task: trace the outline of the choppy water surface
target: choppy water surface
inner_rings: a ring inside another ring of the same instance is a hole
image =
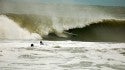
[[[125,43],[106,43],[88,42],[82,42],[64,41],[43,41],[44,43],[43,47],[39,45],[39,41],[11,41],[13,42],[8,41],[4,41],[0,43],[0,70],[125,70]],[[34,43],[35,47],[30,47],[31,42],[32,43]]]

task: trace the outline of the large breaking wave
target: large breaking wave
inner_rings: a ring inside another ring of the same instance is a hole
[[[27,11],[32,13],[26,13],[26,9],[22,9],[24,10],[21,12],[19,10],[17,11],[13,10],[15,11],[9,10],[11,11],[5,10],[4,9],[4,13],[3,11],[0,16],[1,20],[0,21],[1,27],[4,25],[6,26],[3,27],[7,27],[14,24],[19,27],[17,28],[13,28],[13,26],[10,28],[16,29],[20,28],[21,29],[25,32],[29,34],[31,33],[35,33],[41,36],[41,38],[39,37],[37,38],[51,39],[51,38],[47,36],[51,36],[52,33],[56,35],[53,36],[53,38],[58,37],[69,39],[69,37],[72,37],[72,35],[77,35],[77,33],[73,33],[72,30],[73,29],[82,28],[80,29],[87,27],[91,24],[100,23],[107,23],[111,24],[115,23],[119,25],[119,24],[123,24],[125,23],[124,16],[120,17],[120,14],[116,10],[118,9],[116,8],[107,7],[89,6],[66,6],[68,7],[61,5],[44,5],[44,6],[42,5],[39,11],[35,12]],[[10,33],[6,35],[9,35],[7,36],[6,36],[2,28],[1,28],[1,32],[2,31],[0,36],[1,36],[0,38],[6,38],[17,39],[17,37],[13,36],[14,35]],[[111,9],[116,11],[115,13],[114,11],[106,12],[107,10],[109,11]],[[6,22],[8,19],[12,21],[14,22]],[[20,31],[16,31],[17,33],[18,35]],[[28,35],[28,36],[24,35],[27,37],[31,37]],[[124,9],[125,8],[121,8],[120,6],[120,9]],[[4,23],[6,23],[6,25],[5,24],[1,24]],[[6,20],[3,22],[1,21]],[[12,37],[12,38],[10,37],[11,35]],[[8,31],[9,32],[12,30]],[[118,8],[119,10],[119,6]],[[22,32],[21,34],[23,34]],[[22,39],[24,39],[23,37]],[[38,8],[37,9],[38,11]],[[101,31],[101,28],[100,29]],[[82,33],[81,34],[82,36]]]

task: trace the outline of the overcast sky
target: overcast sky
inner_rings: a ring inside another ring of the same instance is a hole
[[[125,6],[125,0],[0,0],[1,1],[15,2],[29,2],[30,3],[31,2],[38,3],[36,2],[41,3],[55,3],[62,4],[60,3],[69,4],[77,4],[90,5],[98,5],[111,6]]]

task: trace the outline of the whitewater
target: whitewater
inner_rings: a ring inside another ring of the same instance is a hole
[[[4,15],[0,15],[0,28],[1,26],[0,31],[0,39],[34,39],[39,38],[41,37],[37,34],[33,33],[31,33],[24,28],[19,27],[14,21],[9,19],[5,16]]]
[[[98,6],[70,5],[48,4],[32,4],[28,3],[26,4],[16,3],[16,7],[14,3],[4,3],[4,1],[1,1],[0,6],[1,10],[0,11],[0,70],[55,70],[125,70],[125,40],[124,35],[125,37],[125,30],[124,32],[125,26],[125,8],[123,7],[112,7]],[[40,44],[41,39],[43,41],[44,45],[40,45]],[[31,44],[34,44],[34,47],[31,47]],[[87,42],[87,41],[91,41],[92,42]],[[120,13],[117,11],[121,11]],[[93,40],[95,41],[97,42],[93,42]]]
[[[60,70],[124,70],[125,68],[125,47],[125,43],[115,43],[109,42],[111,43],[99,42],[87,42],[69,41],[43,41],[44,45],[40,45],[38,40],[30,41],[22,40],[3,40],[5,41],[0,41],[0,69],[3,70],[33,70],[31,69],[38,70]],[[34,47],[30,47],[31,42],[32,43],[34,44]]]

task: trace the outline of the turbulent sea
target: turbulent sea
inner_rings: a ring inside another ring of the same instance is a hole
[[[97,6],[75,5],[53,4],[27,3],[22,5],[22,3],[16,3],[6,2],[2,1],[0,1],[0,70],[55,70],[125,70],[125,15],[125,7],[111,6]],[[40,45],[38,41],[43,40],[44,45]],[[29,46],[33,43],[34,47]]]
[[[69,41],[43,41],[44,45],[39,45],[39,41],[16,41],[13,40],[9,41],[3,40],[5,41],[0,41],[0,70],[39,70],[124,70],[125,68],[125,43],[114,43],[96,42],[87,42]],[[34,47],[30,47],[31,42],[32,44],[33,42],[35,46]]]

